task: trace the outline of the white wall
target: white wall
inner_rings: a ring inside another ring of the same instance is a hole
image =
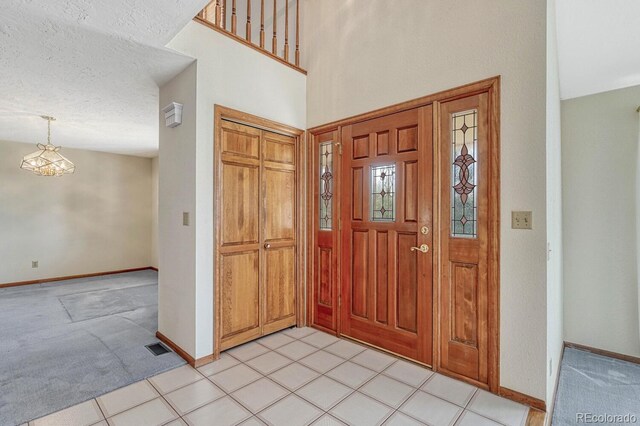
[[[151,161],[151,186],[152,184],[151,193],[151,232],[150,265],[158,269],[158,208],[159,186],[159,157],[154,157]]]
[[[501,331],[501,385],[541,399],[546,399],[547,321],[546,270],[546,157],[545,148],[546,128],[546,3],[534,0],[508,2],[495,0],[454,2],[437,0],[405,0],[398,2],[371,0],[363,8],[361,2],[337,0],[307,0],[301,5],[303,67],[307,69],[308,114],[307,123],[309,127],[497,75],[502,75],[501,122]],[[510,214],[511,210],[532,210],[534,230],[510,230]]]
[[[562,144],[564,243],[564,316],[565,340],[607,350],[640,357],[640,340],[638,326],[638,295],[636,251],[636,181],[638,149],[638,116],[636,109],[640,103],[640,86],[562,101]]]
[[[552,412],[551,408],[563,345],[563,323],[562,300],[563,291],[562,238],[562,193],[560,99],[556,27],[556,0],[547,0],[547,83],[546,87],[547,103],[547,131],[546,135],[547,153],[547,232],[548,247],[547,268],[547,387],[546,393],[548,405],[547,412]]]
[[[76,164],[75,174],[56,178],[38,176],[18,168],[22,157],[36,150],[35,144],[0,142],[0,260],[0,283],[13,282],[110,271],[149,266],[151,237],[151,159],[67,148],[61,152]],[[40,262],[37,269],[31,269],[32,259]]]
[[[183,104],[183,123],[175,128],[166,128],[162,120],[159,133],[159,222],[158,226],[159,284],[158,292],[159,306],[158,330],[193,356],[195,352],[196,338],[195,312],[196,308],[195,277],[196,254],[195,239],[196,230],[194,214],[196,201],[195,168],[196,146],[196,77],[197,71],[195,62],[160,89],[160,110],[172,101]],[[191,214],[191,226],[183,226],[183,211]]]
[[[179,286],[185,291],[174,296],[192,307],[183,312],[193,323],[189,327],[170,329],[171,304],[161,304],[160,313],[161,332],[167,331],[167,336],[179,344],[182,334],[194,332],[194,341],[182,348],[198,359],[213,352],[213,251],[214,245],[213,188],[213,128],[214,104],[218,104],[303,129],[306,128],[306,77],[299,72],[282,65],[260,53],[197,23],[191,22],[169,43],[168,47],[197,59],[196,85],[190,82],[188,90],[197,93],[195,100],[196,121],[195,136],[190,134],[179,141],[185,148],[185,154],[176,159],[170,155],[168,144],[163,144],[163,134],[169,133],[161,128],[160,160],[161,212],[160,242],[161,246],[160,271],[160,286],[170,288]],[[162,227],[162,210],[166,207],[181,211],[193,211],[192,226],[188,237],[165,248],[163,240],[171,230]],[[181,182],[181,193],[167,193],[161,188],[168,176],[183,171],[190,178]],[[161,88],[161,107],[178,94],[171,88],[175,82]],[[194,264],[179,261],[184,246],[196,250],[193,254]],[[172,278],[164,277],[165,273],[170,274]],[[194,114],[193,106],[189,114]]]

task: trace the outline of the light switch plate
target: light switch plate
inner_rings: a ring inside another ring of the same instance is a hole
[[[189,212],[183,212],[183,226],[189,226]]]
[[[525,229],[532,230],[532,211],[512,211],[512,229]]]

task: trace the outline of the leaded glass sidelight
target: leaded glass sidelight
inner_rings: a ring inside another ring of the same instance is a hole
[[[371,217],[371,221],[383,221],[388,222],[395,221],[395,165],[386,165],[382,166],[371,166],[371,197],[370,201]]]
[[[332,215],[333,193],[333,142],[328,142],[324,142],[319,145],[319,175],[320,179],[319,192],[319,226],[320,230],[332,230]]]
[[[451,180],[452,184],[451,195],[451,237],[477,238],[477,201],[476,197],[477,177],[477,164],[476,160],[477,152],[477,109],[452,114],[452,157]]]

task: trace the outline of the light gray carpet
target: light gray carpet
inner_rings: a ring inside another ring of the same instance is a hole
[[[157,272],[149,270],[130,273],[11,288],[0,289],[0,425],[16,425],[82,402],[108,392],[186,363],[173,352],[155,357],[144,346],[159,341],[154,337],[157,326]]]
[[[624,424],[614,417],[604,417],[605,422],[586,421],[586,415],[635,416],[636,421],[630,423],[640,423],[640,365],[594,354],[589,352],[566,347],[563,357],[552,422],[553,426],[585,424],[591,423],[598,424]]]

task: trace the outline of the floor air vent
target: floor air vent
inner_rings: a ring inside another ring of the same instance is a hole
[[[170,351],[170,350],[161,343],[157,343],[153,344],[147,345],[145,347],[156,356],[171,352]]]

